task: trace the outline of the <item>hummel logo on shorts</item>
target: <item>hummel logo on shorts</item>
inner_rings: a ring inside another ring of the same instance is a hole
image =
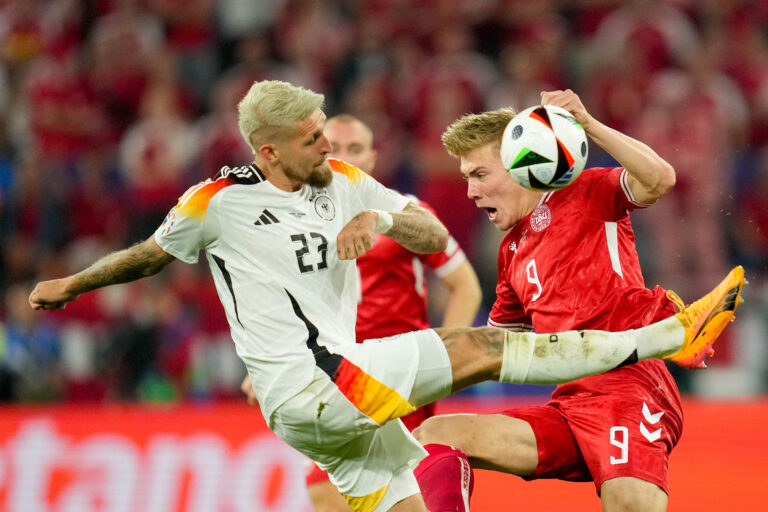
[[[259,220],[254,221],[254,225],[258,226],[261,225],[266,225],[280,222],[269,210],[265,209],[259,218]]]

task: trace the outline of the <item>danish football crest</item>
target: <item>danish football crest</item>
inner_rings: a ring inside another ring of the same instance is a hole
[[[546,204],[541,204],[532,211],[530,218],[530,225],[534,231],[539,232],[543,230],[549,226],[552,218],[550,210]]]
[[[329,196],[320,195],[315,198],[314,204],[315,210],[320,217],[327,221],[332,221],[335,217],[335,207]]]

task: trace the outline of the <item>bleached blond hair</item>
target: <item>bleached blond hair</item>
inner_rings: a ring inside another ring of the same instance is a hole
[[[322,107],[324,102],[324,96],[311,90],[282,81],[266,80],[254,83],[238,105],[238,121],[240,132],[250,146],[257,152],[260,145],[277,137],[288,135],[295,125],[307,118],[317,109]]]
[[[513,108],[502,108],[497,110],[485,112],[478,114],[467,114],[453,122],[443,133],[441,139],[446,150],[453,156],[459,158],[478,148],[490,143],[496,143],[500,149],[503,132],[510,120],[517,114]]]

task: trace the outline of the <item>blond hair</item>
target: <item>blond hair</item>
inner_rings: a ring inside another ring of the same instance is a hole
[[[452,123],[444,132],[441,137],[444,146],[451,155],[458,158],[464,156],[473,150],[491,143],[496,143],[500,147],[504,130],[511,119],[517,114],[513,108],[503,108],[497,110],[485,112],[478,114],[467,114]]]
[[[259,145],[277,136],[283,136],[287,133],[286,128],[292,128],[301,121],[307,118],[317,109],[322,107],[324,102],[324,96],[313,91],[281,81],[268,81],[255,82],[238,105],[238,121],[240,132],[250,146],[257,152]]]

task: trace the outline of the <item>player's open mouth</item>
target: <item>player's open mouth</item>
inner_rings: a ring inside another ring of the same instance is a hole
[[[494,208],[484,208],[486,211],[490,220],[493,221],[494,221],[497,215],[497,210]]]

